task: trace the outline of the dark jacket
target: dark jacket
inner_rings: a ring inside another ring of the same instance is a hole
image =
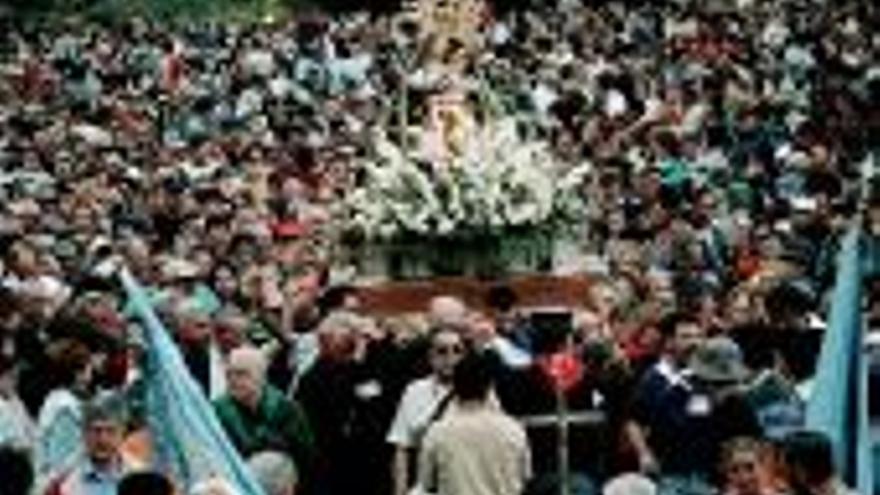
[[[400,393],[386,374],[381,360],[385,355],[381,353],[369,355],[365,363],[340,363],[321,358],[300,380],[296,395],[313,424],[317,446],[320,453],[315,472],[316,479],[315,492],[321,495],[347,495],[353,493],[383,495],[390,492],[389,466],[391,461],[391,450],[385,439]]]

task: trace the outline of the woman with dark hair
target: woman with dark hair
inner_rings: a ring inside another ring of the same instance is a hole
[[[232,303],[238,305],[241,301],[240,283],[235,268],[230,264],[222,262],[218,262],[214,266],[211,272],[209,282],[210,286],[223,305]]]

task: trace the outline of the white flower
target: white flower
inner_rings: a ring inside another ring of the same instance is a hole
[[[556,218],[567,219],[583,205],[580,190],[586,176],[593,172],[589,162],[564,171],[556,162],[546,142],[525,140],[521,137],[515,119],[506,118],[486,124],[467,138],[461,151],[442,163],[428,161],[431,155],[419,150],[405,150],[394,144],[381,129],[374,132],[374,157],[360,163],[366,181],[346,197],[341,215],[346,226],[363,232],[368,238],[389,240],[406,233],[422,236],[449,236],[462,229],[491,232],[514,226],[537,226]],[[423,168],[419,163],[429,163]]]

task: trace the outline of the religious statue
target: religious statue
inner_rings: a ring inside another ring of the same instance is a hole
[[[485,6],[481,0],[422,0],[413,6],[420,24],[427,59],[424,69],[428,74],[428,79],[433,81],[434,93],[428,97],[425,140],[422,144],[423,150],[436,164],[441,165],[449,162],[448,158],[463,152],[468,139],[476,134],[476,121],[467,103],[467,91],[466,72],[471,55],[478,51],[481,38],[480,30],[484,19]]]

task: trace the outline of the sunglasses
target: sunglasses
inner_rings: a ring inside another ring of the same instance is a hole
[[[432,351],[435,355],[444,356],[457,355],[461,355],[464,351],[463,346],[459,345],[448,345],[444,346],[435,346]]]

